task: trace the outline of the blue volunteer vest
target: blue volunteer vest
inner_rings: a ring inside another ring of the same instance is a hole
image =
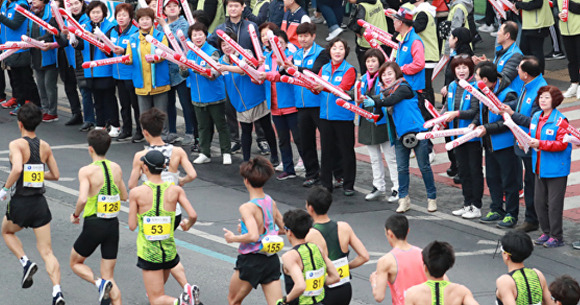
[[[410,132],[421,132],[426,130],[423,126],[425,122],[421,114],[420,110],[418,106],[418,99],[416,94],[414,91],[414,96],[409,99],[405,99],[399,102],[393,106],[393,118],[397,136],[399,138],[406,134]],[[403,82],[399,86],[406,86],[410,87],[409,83]],[[381,93],[381,99],[383,96]]]
[[[55,64],[58,66],[57,61],[57,55],[58,47],[57,49],[53,49],[46,51],[41,51],[41,67],[49,66]],[[46,4],[44,10],[43,15],[41,19],[48,23],[49,23],[52,18],[52,14],[51,9],[49,4]],[[29,22],[29,26],[28,33],[32,33],[32,27],[35,25],[39,27],[39,37],[45,35],[47,31],[43,27],[39,26],[32,22]],[[30,37],[33,38],[38,38],[36,37]]]
[[[497,151],[508,147],[512,147],[514,142],[514,138],[513,133],[509,130],[501,133],[495,134],[490,135],[492,146],[492,151]],[[507,94],[514,91],[510,88],[506,88],[498,94],[496,91],[499,86],[499,81],[498,81],[493,91],[495,92],[499,100],[503,102]],[[503,116],[495,114],[488,110],[488,123],[493,123],[498,121],[503,120]],[[484,122],[483,117],[482,110],[484,106],[480,101],[480,122]]]
[[[123,33],[119,33],[117,26],[112,29],[110,33],[110,39],[115,45],[126,49],[130,41],[130,37],[134,34],[138,32],[138,28],[130,24],[130,28]],[[132,79],[132,71],[131,66],[129,66],[121,63],[112,65],[113,78],[119,80],[128,80]],[[119,57],[125,55],[116,55],[115,53],[114,57]]]
[[[69,43],[66,47],[64,47],[65,52],[69,65],[76,69],[76,51],[74,47]],[[78,21],[81,25],[86,23],[89,17],[85,14],[83,14],[79,19]],[[69,25],[68,21],[64,19],[65,25]]]
[[[294,97],[294,85],[282,82],[275,82],[277,97],[277,106],[279,109],[295,107],[296,103]],[[265,54],[265,60],[264,64],[265,68],[265,72],[279,71],[279,67],[277,63],[273,61],[273,56],[274,52],[269,52],[271,53]],[[268,100],[268,104],[271,105],[271,82],[267,80],[263,83],[265,84],[266,99]],[[284,52],[287,58],[293,54],[287,48]],[[273,64],[277,64],[275,70]]]
[[[237,112],[243,112],[253,108],[265,101],[265,84],[259,85],[252,82],[250,77],[246,75],[241,75],[237,73],[232,73],[227,71],[222,73],[224,83],[230,102]],[[224,57],[228,55],[224,55],[219,62],[223,65],[231,65],[225,62]]]
[[[109,58],[106,54],[96,47],[92,47],[95,49],[91,55],[91,44],[83,40],[78,43],[84,43],[84,47],[82,51],[83,59],[85,62]],[[84,73],[86,78],[93,78],[112,77],[112,69],[111,65],[106,65],[87,69],[84,69]],[[100,25],[100,29],[104,34],[111,29],[114,25],[105,18]],[[93,28],[91,24],[90,19],[87,18],[87,20],[84,24],[80,24],[85,26],[85,30],[93,33]]]
[[[493,62],[496,64],[498,73],[502,72],[505,65],[510,58],[516,53],[523,54],[522,52],[515,42],[514,42],[502,56],[498,58],[497,56],[495,57]],[[501,50],[502,46],[500,45],[496,47],[496,52]]]
[[[533,113],[532,112],[533,105],[536,98],[538,90],[542,87],[547,85],[547,83],[541,74],[535,78],[527,84],[524,85],[523,81],[518,76],[510,86],[518,95],[518,102],[515,111],[529,117],[531,117]],[[521,126],[523,130],[527,133],[529,132],[529,126]]]
[[[423,46],[423,43],[419,35],[415,31],[412,27],[403,40],[399,42],[399,47],[396,58],[396,63],[401,67],[407,64],[411,64],[414,60],[412,56],[411,50],[413,42],[419,40]],[[425,69],[422,69],[420,72],[413,75],[404,75],[405,79],[410,85],[413,90],[416,91],[425,89]]]
[[[296,107],[300,108],[315,107],[320,107],[320,96],[313,93],[309,90],[301,86],[294,86],[294,92]],[[295,66],[310,69],[312,68],[317,58],[324,49],[324,48],[314,43],[311,48],[308,54],[304,57],[304,49],[297,50],[294,54],[293,61]]]
[[[458,85],[456,81],[454,81],[449,84],[448,88],[447,99],[447,111],[465,111],[470,109],[471,98],[474,97],[466,90],[464,90],[461,100],[459,109],[455,109],[455,101],[456,93]],[[455,120],[448,123],[448,129],[461,128],[467,127],[471,124],[471,120],[458,119],[458,126],[455,126]],[[480,141],[480,138],[474,138],[468,142]],[[454,140],[458,137],[456,136],[449,137]],[[470,82],[471,85],[476,86],[475,82]]]
[[[210,80],[194,72],[190,68],[189,72],[189,76],[187,80],[187,84],[191,89],[191,93],[192,101],[196,103],[211,103],[226,99],[226,93],[223,78],[222,76],[218,76],[215,80]],[[204,60],[192,51],[189,51],[187,57],[190,60],[205,68],[212,68]],[[212,46],[206,41],[200,49],[210,56],[218,50]],[[167,73],[168,81],[169,79],[169,74]]]
[[[31,21],[26,17],[24,21],[19,28],[14,30],[8,27],[4,24],[0,22],[0,42],[3,44],[9,41],[21,41],[21,36],[27,34],[28,25]],[[1,14],[10,19],[14,18],[15,14],[20,14],[15,9],[16,3],[26,9],[30,9],[27,0],[16,0],[12,2],[5,0],[2,4],[0,11]],[[20,49],[16,53],[24,52],[28,52],[28,49]]]
[[[572,145],[569,142],[565,150],[557,152],[541,151],[540,162],[539,168],[541,173],[537,173],[537,165],[538,151],[532,149],[532,157],[533,171],[541,178],[549,178],[564,177],[570,175]],[[539,140],[555,141],[559,127],[556,124],[559,118],[566,119],[564,115],[556,109],[553,109],[548,119],[542,128]],[[535,138],[536,136],[539,119],[543,111],[538,111],[533,115],[530,127],[531,136]]]
[[[130,68],[132,72],[132,79],[135,88],[144,88],[144,83],[142,71],[142,64],[141,60],[142,56],[141,52],[139,35],[143,35],[138,31],[130,36],[129,43],[132,53],[132,64]],[[166,86],[170,84],[168,64],[166,60],[155,64],[151,64],[152,87],[154,88]],[[163,40],[164,34],[154,28],[152,35],[154,38],[161,42]],[[156,47],[151,44],[151,54],[154,54]]]
[[[336,104],[337,97],[330,93],[325,91],[321,92],[320,117],[321,119],[341,121],[352,121],[354,118],[354,113]],[[354,68],[345,59],[333,73],[332,70],[332,63],[330,62],[322,67],[321,74],[322,78],[334,85],[340,85],[343,77],[350,68]],[[354,101],[346,101],[354,105]]]

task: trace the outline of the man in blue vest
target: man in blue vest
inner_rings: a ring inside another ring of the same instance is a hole
[[[513,120],[525,131],[528,132],[532,116],[535,112],[540,111],[540,107],[534,102],[536,98],[539,88],[548,85],[540,71],[540,65],[538,59],[533,56],[525,56],[518,67],[518,77],[514,80],[510,86],[518,95],[518,99],[504,106],[504,110],[511,115]],[[525,168],[524,185],[524,196],[526,205],[525,220],[522,224],[516,227],[516,229],[528,232],[538,229],[538,220],[534,206],[534,187],[535,183],[532,165],[531,149],[526,154],[515,142],[514,147],[515,153],[523,163]],[[522,177],[521,171],[518,171],[518,180]]]
[[[475,117],[470,127],[475,127],[482,132],[482,143],[485,150],[486,178],[492,201],[489,214],[479,219],[484,223],[496,223],[501,228],[512,228],[516,225],[519,211],[518,196],[519,186],[517,182],[518,160],[514,152],[514,137],[508,127],[504,125],[502,117],[498,114],[493,113],[484,105],[480,103],[479,115]],[[507,86],[510,84],[499,77],[496,66],[492,62],[485,61],[478,64],[475,69],[475,76],[478,81],[482,81],[503,103],[508,103],[517,99],[517,94]],[[503,206],[503,197],[505,193],[505,210]]]
[[[396,62],[400,67],[406,80],[407,80],[413,90],[420,92],[425,89],[425,65],[424,46],[422,40],[413,28],[413,12],[407,8],[401,7],[397,13],[393,15],[394,21],[395,31],[399,33],[399,48],[397,51]]]

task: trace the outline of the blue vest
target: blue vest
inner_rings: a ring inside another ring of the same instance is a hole
[[[140,30],[131,35],[129,41],[132,53],[132,64],[131,66],[133,83],[135,88],[144,88],[144,83],[142,71],[142,61],[141,63],[142,54],[140,46]],[[151,64],[152,87],[155,88],[170,85],[169,74],[169,68],[166,60],[155,64]],[[151,35],[160,42],[163,40],[164,34],[158,30],[154,29]],[[151,54],[154,54],[156,47],[151,44]]]
[[[514,138],[513,133],[509,130],[501,133],[495,134],[490,134],[491,141],[492,145],[492,151],[497,151],[508,147],[512,147],[514,142]],[[493,91],[494,91],[499,100],[503,102],[507,94],[514,91],[508,87],[498,94],[496,91],[499,86],[499,81],[498,81]],[[488,123],[493,123],[498,121],[503,120],[503,116],[495,114],[488,110]],[[484,106],[480,101],[480,122],[484,123],[483,117],[482,110]]]
[[[215,80],[212,81],[190,70],[189,71],[189,76],[187,80],[187,84],[191,89],[191,93],[192,101],[196,103],[211,103],[226,99],[226,93],[223,78],[222,76],[218,76]],[[204,60],[192,51],[189,51],[187,58],[193,61],[203,67],[211,68]],[[212,46],[206,41],[200,49],[210,56],[218,50]]]
[[[132,25],[130,25],[129,29],[125,29],[124,33],[119,33],[118,26],[114,27],[110,32],[110,39],[114,45],[119,46],[126,49],[132,35],[138,32],[138,28]],[[130,66],[120,63],[112,65],[113,78],[119,80],[128,80],[132,79],[132,70]],[[125,55],[116,55],[115,53],[114,57],[119,57]]]
[[[413,27],[404,38],[399,44],[399,48],[397,52],[396,63],[401,67],[407,64],[411,64],[414,60],[411,51],[412,45],[416,40],[420,41],[423,46],[423,43],[419,35],[415,31]],[[404,75],[405,79],[410,85],[413,90],[416,91],[425,89],[425,68],[419,72],[413,75]]]
[[[363,74],[361,78],[361,91],[362,95],[366,95],[369,92],[368,87],[368,81],[366,75],[367,74]],[[374,95],[378,95],[381,91],[380,81],[380,77],[378,74],[376,78],[373,85],[374,89]],[[376,125],[381,125],[386,124],[388,118],[388,114],[382,109],[383,111],[384,116],[380,120],[376,122]],[[381,108],[386,108],[387,107],[383,107]]]
[[[41,51],[41,67],[49,66],[52,65],[57,64],[57,53],[58,49],[53,49],[46,51]],[[50,4],[46,4],[44,10],[43,15],[41,19],[48,23],[49,23],[52,18],[52,14]],[[30,37],[37,39],[37,38],[45,35],[47,31],[42,27],[33,22],[29,22],[29,33],[32,33],[32,27],[35,26],[39,27],[39,37]]]
[[[94,50],[91,55],[91,44],[83,40],[78,41],[84,43],[82,53],[84,62],[109,58],[106,54],[96,47],[92,47]],[[84,73],[86,78],[93,78],[112,77],[112,69],[111,65],[106,65],[87,69],[84,69]],[[111,29],[114,25],[105,18],[100,25],[100,29],[104,34]],[[93,33],[93,28],[89,19],[87,17],[87,21],[81,25],[85,25],[85,30]]]
[[[325,91],[321,92],[320,117],[321,119],[341,121],[350,121],[354,120],[354,113],[336,104],[337,97],[330,93]],[[340,85],[343,77],[350,68],[354,68],[345,59],[332,74],[332,63],[330,62],[322,67],[321,72],[321,77],[336,86]],[[354,101],[345,101],[354,105]]]
[[[26,17],[24,21],[18,29],[14,30],[8,27],[4,24],[0,22],[0,43],[4,44],[9,41],[21,41],[21,36],[26,35],[30,20]],[[15,9],[16,3],[26,9],[30,8],[26,0],[17,0],[10,3],[6,0],[2,4],[0,11],[1,14],[10,19],[14,19],[15,14],[20,14]],[[28,52],[28,49],[20,49],[16,53],[24,52]]]
[[[259,85],[252,82],[250,77],[246,75],[243,75],[226,71],[227,72],[222,72],[223,80],[230,102],[237,112],[241,112],[249,110],[257,106],[266,100],[265,93],[265,84]],[[224,61],[224,57],[222,57],[219,62],[223,65],[229,65]]]
[[[515,111],[529,117],[533,116],[532,115],[532,110],[535,99],[536,99],[539,88],[547,85],[547,83],[541,74],[535,78],[527,84],[524,85],[523,81],[517,76],[509,87],[518,93],[518,102]],[[521,126],[523,130],[527,133],[529,132],[529,126]]]
[[[396,130],[397,137],[399,138],[406,134],[410,132],[421,132],[426,130],[423,126],[425,122],[421,114],[418,104],[418,99],[416,94],[414,91],[414,96],[409,99],[405,99],[399,102],[393,106],[393,114],[392,114]],[[402,82],[400,86],[410,86],[408,83]]]
[[[309,90],[301,86],[294,86],[294,92],[296,107],[300,108],[313,107],[320,107],[320,100],[321,96],[313,93]],[[314,43],[306,57],[304,57],[304,50],[302,49],[297,50],[294,54],[293,61],[295,66],[310,69],[312,68],[317,58],[324,49],[324,48]]]
[[[69,44],[65,47],[64,48],[65,52],[69,65],[76,69],[76,51],[74,47]],[[83,14],[79,19],[78,21],[81,25],[86,23],[89,18],[86,14]],[[64,19],[65,25],[69,25],[68,21]]]
[[[533,171],[541,178],[549,178],[564,177],[570,175],[571,161],[571,154],[572,146],[569,142],[565,150],[557,152],[541,151],[540,154],[540,166],[539,164],[540,173],[536,172],[537,165],[538,151],[532,149],[532,159]],[[544,140],[555,141],[559,127],[556,124],[559,118],[566,119],[564,115],[556,109],[553,109],[548,119],[542,128],[540,138],[539,140]],[[535,138],[537,131],[537,127],[540,116],[544,111],[538,111],[533,115],[530,127],[531,136]]]
[[[472,95],[466,90],[463,91],[463,95],[461,99],[460,106],[458,109],[455,109],[455,97],[458,85],[456,81],[454,81],[449,84],[448,88],[447,99],[447,111],[465,111],[470,109]],[[472,120],[468,120],[458,119],[458,126],[455,126],[455,120],[448,123],[448,129],[461,128],[466,127],[470,125]],[[480,138],[474,138],[468,142],[480,141]],[[474,82],[469,83],[474,86],[476,85]],[[457,136],[452,136],[451,139],[457,138]]]
[[[496,64],[498,73],[501,73],[505,65],[510,58],[516,53],[523,54],[522,52],[515,42],[514,42],[503,55],[499,58],[495,57],[493,62]],[[496,47],[496,51],[500,51],[503,47],[500,45]]]
[[[294,90],[295,86],[287,83],[281,82],[276,82],[277,104],[278,109],[288,108],[295,107]],[[264,64],[265,68],[265,72],[279,71],[280,66],[276,63],[276,69],[273,69],[273,56],[274,52],[271,52],[266,55]],[[272,99],[271,92],[271,82],[267,80],[264,82],[266,89],[266,97],[270,106]],[[292,54],[287,48],[284,52],[287,58],[292,55]]]

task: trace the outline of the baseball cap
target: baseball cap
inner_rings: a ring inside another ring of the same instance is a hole
[[[142,156],[140,160],[144,162],[150,169],[161,170],[165,169],[165,158],[163,154],[159,151],[155,150],[150,150],[143,156]]]
[[[165,0],[163,5],[164,7],[170,3],[170,2],[174,2],[179,5],[181,3],[177,0]]]
[[[412,11],[408,8],[404,7],[401,7],[397,12],[397,13],[393,15],[393,17],[399,20],[404,21],[411,21],[412,23],[413,19],[414,11]]]

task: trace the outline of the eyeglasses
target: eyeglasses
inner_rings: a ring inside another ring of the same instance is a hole
[[[286,226],[284,226],[284,229],[287,231],[291,231],[291,229]]]
[[[500,251],[504,253],[506,253],[506,254],[511,256],[511,253],[508,252],[504,250],[503,246],[501,244],[500,249]]]

